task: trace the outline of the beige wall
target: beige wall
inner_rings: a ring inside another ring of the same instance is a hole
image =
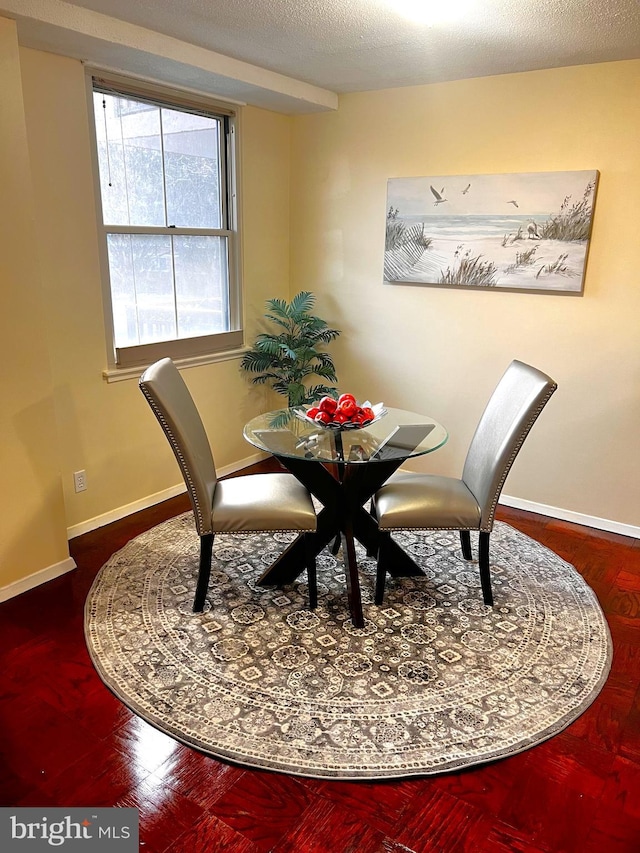
[[[106,359],[84,72],[80,62],[38,51],[20,50],[28,135],[29,163],[34,186],[46,321],[41,339],[53,373],[53,399],[60,433],[56,445],[67,516],[63,530],[105,515],[183,482],[172,454],[134,379],[108,384],[102,377]],[[245,279],[244,303],[249,337],[256,333],[256,312],[262,313],[264,302],[271,295],[288,296],[289,118],[249,107],[243,111],[241,167],[245,205],[242,255]],[[231,466],[256,453],[242,438],[242,424],[265,407],[265,391],[250,389],[236,359],[186,370],[184,375],[195,396],[212,441],[218,467]],[[88,490],[76,495],[71,473],[81,468],[87,471]]]
[[[640,525],[640,455],[637,448],[640,417],[639,333],[640,329],[640,241],[637,235],[640,209],[640,62],[634,61],[529,73],[344,96],[336,113],[294,118],[292,145],[291,291],[306,287],[321,293],[321,308],[345,331],[335,350],[341,388],[369,398],[431,414],[449,427],[451,437],[447,447],[420,462],[421,469],[458,474],[477,419],[496,381],[513,357],[528,361],[553,375],[560,387],[532,433],[506,482],[506,495],[634,526]],[[601,173],[584,297],[382,285],[387,178],[401,176],[519,172],[596,169]]]
[[[18,47],[15,23],[0,18],[2,77],[0,139],[0,173],[3,187],[0,337],[3,350],[2,397],[0,428],[4,495],[0,565],[0,588],[11,587],[29,575],[68,560],[67,531],[120,510],[180,484],[182,479],[165,439],[133,380],[107,384],[102,377],[106,359],[84,72],[78,61]],[[245,208],[242,253],[246,327],[249,340],[257,330],[256,316],[269,296],[288,296],[289,264],[289,118],[249,107],[243,111],[241,165]],[[233,466],[255,453],[242,437],[242,426],[249,417],[265,409],[266,392],[249,388],[236,359],[191,369],[184,374],[197,399],[214,446],[219,467]],[[71,474],[81,468],[87,471],[88,491],[76,495]]]
[[[345,331],[334,349],[342,387],[388,403],[432,413],[449,427],[452,439],[445,448],[421,463],[425,469],[457,473],[478,415],[499,374],[513,357],[529,360],[557,377],[561,387],[529,440],[506,486],[508,495],[630,525],[638,525],[638,341],[640,248],[635,226],[640,220],[640,63],[628,62],[346,96],[335,113],[293,118],[252,108],[242,110],[242,141],[244,306],[249,341],[259,328],[265,299],[307,289],[317,292],[319,310]],[[65,532],[180,484],[176,463],[134,380],[107,384],[101,376],[106,364],[84,73],[78,61],[18,47],[14,23],[0,19],[0,40],[3,87],[0,97],[0,175],[3,185],[0,338],[4,350],[0,434],[5,502],[0,560],[0,588],[67,558]],[[584,298],[391,286],[381,284],[387,181],[389,176],[597,168],[602,173]],[[253,453],[240,434],[244,422],[272,401],[262,390],[250,389],[235,360],[190,369],[184,373],[201,409],[220,467],[232,466]],[[87,471],[88,491],[74,494],[72,471]]]
[[[54,415],[52,378],[45,335],[46,330],[33,194],[27,152],[23,97],[15,23],[0,18],[0,182],[2,202],[0,206],[0,348],[2,363],[0,375],[0,467],[3,499],[0,526],[0,601],[3,589],[20,579],[68,560],[64,510],[59,472],[58,434]]]

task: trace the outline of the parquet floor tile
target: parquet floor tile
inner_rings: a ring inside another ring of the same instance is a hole
[[[316,790],[319,796],[335,804],[348,813],[354,813],[384,835],[393,835],[406,814],[411,811],[413,802],[420,797],[421,790],[430,783],[422,780],[406,780],[404,781],[389,781],[385,783],[336,781],[321,781]]]
[[[176,838],[193,828],[203,818],[204,810],[192,800],[166,786],[160,780],[148,777],[115,801],[113,805],[129,808],[137,808],[139,815],[140,839],[158,853],[170,849]]]
[[[217,818],[210,816],[204,816],[195,823],[193,827],[186,831],[176,839],[171,841],[169,845],[162,853],[259,853],[259,848],[249,840]],[[141,853],[146,849],[141,848]]]
[[[383,853],[384,835],[368,823],[365,816],[361,816],[358,812],[320,797],[312,802],[295,823],[278,841],[270,850],[274,853],[326,853],[330,851],[340,851],[340,853]]]
[[[479,849],[486,838],[491,827],[491,819],[483,808],[473,805],[439,789],[433,784],[422,791],[404,817],[394,839],[417,853],[441,853],[441,851],[458,851],[471,853]]]
[[[585,713],[555,737],[521,754],[456,773],[376,783],[305,779],[240,767],[205,756],[171,739],[134,715],[105,688],[90,662],[83,637],[83,607],[88,589],[101,566],[131,538],[190,507],[184,495],[72,540],[69,546],[79,569],[0,605],[0,805],[58,805],[133,806],[139,808],[142,853],[411,853],[640,853],[640,541],[504,507],[498,517],[546,545],[575,566],[593,588],[608,619],[614,645],[612,672],[600,695]],[[271,470],[268,462],[255,470]]]
[[[311,801],[309,791],[295,778],[280,774],[246,772],[228,789],[220,797],[211,808],[215,815],[250,841],[261,851],[271,851],[280,838],[287,834],[297,822]]]
[[[215,760],[181,744],[154,772],[153,776],[162,780],[166,785],[188,797],[199,805],[208,813],[213,811],[215,804],[220,798],[244,773],[244,769]]]

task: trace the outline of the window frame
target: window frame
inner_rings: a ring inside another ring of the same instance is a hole
[[[92,162],[104,316],[107,365],[104,375],[108,381],[139,375],[139,369],[166,355],[183,364],[222,360],[241,355],[244,345],[244,335],[242,325],[242,282],[240,262],[239,145],[240,105],[214,99],[201,94],[123,76],[88,67],[86,71],[86,80]],[[167,226],[109,226],[104,223],[97,142],[94,92],[104,92],[160,106],[194,113],[221,120],[223,132],[221,183],[222,228],[204,229]],[[227,238],[228,295],[229,330],[224,332],[123,347],[116,347],[107,243],[108,235],[117,233],[177,236],[190,235],[221,236]]]

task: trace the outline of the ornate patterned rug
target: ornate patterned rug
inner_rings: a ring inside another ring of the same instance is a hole
[[[470,766],[523,751],[561,731],[592,703],[607,678],[611,659],[610,631],[594,594],[574,568],[546,548],[505,524],[497,524],[491,539],[494,609],[483,606],[477,566],[461,559],[458,533],[411,532],[396,536],[426,571],[423,578],[389,579],[383,606],[373,605],[375,563],[359,551],[366,627],[354,629],[347,610],[342,557],[323,552],[318,560],[319,607],[309,612],[306,581],[283,589],[259,588],[254,582],[290,540],[289,534],[217,537],[208,600],[204,614],[191,613],[198,563],[199,541],[189,512],[132,540],[103,567],[86,599],[85,630],[90,655],[105,684],[135,713],[179,741],[220,758],[246,765],[313,777],[375,779],[430,774]]]

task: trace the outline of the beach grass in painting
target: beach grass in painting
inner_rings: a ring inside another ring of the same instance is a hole
[[[390,179],[388,183],[384,277],[390,283],[560,292],[582,294],[598,176],[598,171],[575,171],[491,175],[439,176]]]

